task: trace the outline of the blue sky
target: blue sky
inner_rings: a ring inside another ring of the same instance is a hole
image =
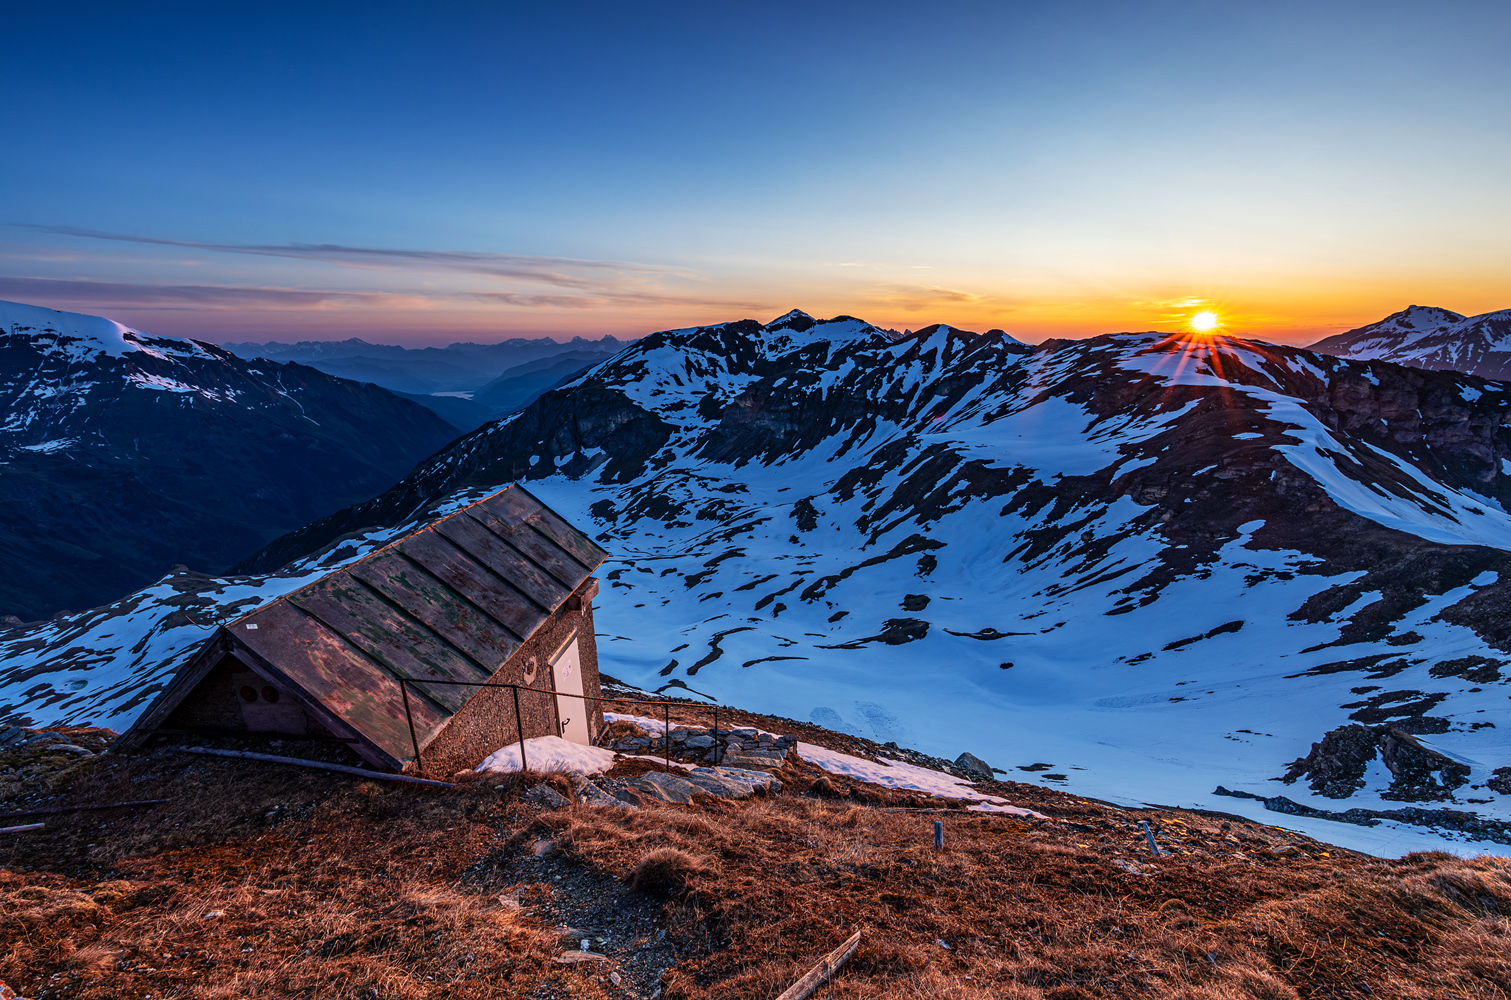
[[[0,161],[0,297],[108,315],[150,330],[222,340],[350,336],[408,344],[538,334],[618,334],[782,312],[851,313],[890,326],[1002,327],[1026,339],[1178,325],[1193,309],[1216,309],[1231,332],[1304,342],[1420,301],[1472,313],[1511,305],[1508,272],[1511,7],[1501,4],[1280,3],[822,4],[708,4],[37,5],[7,12],[3,108],[7,153]]]

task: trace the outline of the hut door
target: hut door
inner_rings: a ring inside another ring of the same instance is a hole
[[[589,729],[587,724],[588,705],[582,697],[584,693],[579,656],[578,644],[575,637],[551,664],[557,693],[557,707],[561,725],[561,736],[570,742],[582,745],[590,745]]]

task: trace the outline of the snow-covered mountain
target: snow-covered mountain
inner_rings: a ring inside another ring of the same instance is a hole
[[[145,334],[104,318],[0,301],[0,510],[0,562],[0,615],[35,620],[65,609],[98,605],[155,580],[174,562],[220,571],[281,533],[384,488],[458,433],[433,413],[374,386],[357,384],[297,365],[245,361],[209,343]]]
[[[1376,323],[1330,337],[1311,345],[1310,350],[1358,360],[1385,360],[1414,367],[1437,370],[1456,370],[1495,380],[1511,380],[1511,309],[1467,317],[1445,309],[1413,305]]]
[[[821,322],[796,311],[765,326],[751,321],[654,334],[517,414],[459,439],[386,493],[280,539],[239,568],[253,575],[236,581],[170,579],[122,604],[16,635],[0,652],[17,665],[0,676],[0,712],[121,724],[200,635],[181,612],[206,622],[235,602],[242,609],[514,478],[573,520],[592,524],[615,557],[597,605],[602,669],[637,685],[696,692],[947,756],[970,750],[1012,775],[1110,799],[1173,802],[1271,817],[1256,802],[1213,795],[1215,785],[1326,809],[1446,806],[1511,819],[1511,790],[1494,770],[1511,763],[1511,709],[1500,670],[1511,665],[1511,433],[1511,394],[1485,380],[1230,339],[1121,334],[1036,346],[934,326],[902,337],[847,317]],[[1422,844],[1421,835],[1391,822],[1369,829],[1287,818],[1321,837],[1388,853]]]

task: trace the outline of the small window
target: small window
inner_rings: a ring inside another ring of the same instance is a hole
[[[250,703],[258,701],[258,694],[255,688],[249,685],[243,685],[240,689],[239,693],[243,700]]]
[[[279,700],[279,692],[268,684],[261,689],[261,694],[264,700],[269,703],[277,703]]]

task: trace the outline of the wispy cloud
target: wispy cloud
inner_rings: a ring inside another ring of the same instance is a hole
[[[322,262],[339,266],[403,270],[452,271],[500,278],[533,281],[568,288],[592,290],[625,278],[686,276],[673,269],[648,264],[473,251],[454,251],[350,246],[338,244],[228,244],[178,240],[91,230],[65,226],[13,223],[13,227],[80,238],[190,249],[211,252],[287,258]]]
[[[133,283],[37,277],[0,277],[0,297],[26,301],[38,300],[88,306],[214,309],[301,309],[373,308],[423,310],[472,303],[481,303],[529,308],[586,309],[633,306],[682,306],[716,308],[759,313],[772,308],[766,303],[640,292],[558,295],[476,290],[442,291],[387,291],[315,290],[268,286]]]
[[[966,306],[980,308],[989,308],[997,312],[1010,312],[1016,307],[1013,303],[999,298],[984,296],[971,292],[939,286],[886,285],[878,287],[872,294],[872,299],[885,307],[910,312],[920,312],[931,309],[952,306]]]
[[[226,285],[130,283],[87,280],[28,277],[0,277],[0,297],[26,301],[38,299],[83,304],[106,304],[121,307],[170,307],[218,308],[281,307],[307,309],[347,305],[358,303],[370,306],[393,305],[410,297],[390,293]]]

